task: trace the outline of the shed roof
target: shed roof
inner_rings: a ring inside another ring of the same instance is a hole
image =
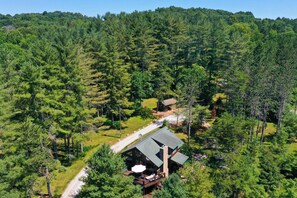
[[[176,104],[177,100],[174,98],[168,98],[170,99],[163,100],[162,103],[164,106],[167,106],[171,105]]]

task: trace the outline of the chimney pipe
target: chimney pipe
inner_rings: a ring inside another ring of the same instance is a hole
[[[164,145],[163,148],[163,173],[165,174],[165,178],[167,178],[169,174],[168,167],[168,146]]]

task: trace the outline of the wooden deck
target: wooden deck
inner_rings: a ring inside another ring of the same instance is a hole
[[[164,176],[163,174],[159,174],[157,175],[152,176],[144,175],[143,175],[139,177],[134,179],[134,183],[137,184],[138,184],[144,187],[145,188],[147,188],[151,186],[158,185],[161,181],[161,179],[165,177]]]
[[[126,171],[124,174],[124,176],[128,176],[134,173],[133,171]]]

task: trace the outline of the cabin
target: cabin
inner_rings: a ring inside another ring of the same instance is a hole
[[[180,148],[184,143],[173,133],[166,127],[164,127],[154,133],[149,135],[140,141],[129,147],[121,153],[126,159],[127,170],[125,175],[133,175],[135,178],[134,183],[142,186],[145,192],[147,188],[159,186],[162,178],[167,177],[171,173],[176,171],[181,166],[185,163],[188,157],[180,152]],[[134,169],[138,167],[142,167],[143,168],[138,170]]]
[[[158,101],[157,103],[158,111],[166,111],[171,110],[175,108],[176,108],[176,106],[177,100],[174,98],[170,98],[162,101]]]

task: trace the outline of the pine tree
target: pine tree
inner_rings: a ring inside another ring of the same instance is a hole
[[[100,124],[99,119],[98,121],[100,114],[100,110],[105,106],[108,101],[108,95],[106,90],[102,90],[101,86],[103,86],[100,81],[101,79],[102,81],[102,74],[92,67],[94,67],[96,61],[92,57],[90,53],[86,53],[81,47],[78,51],[78,55],[77,57],[80,73],[80,77],[83,81],[81,82],[84,86],[84,98],[86,105],[85,109],[86,113],[86,125]],[[97,121],[96,119],[97,116]]]
[[[173,173],[164,181],[162,190],[156,191],[154,197],[159,198],[169,198],[171,197],[184,198],[188,197],[188,193],[185,188],[185,185],[178,174],[174,173]]]
[[[107,91],[108,97],[108,101],[107,105],[108,111],[112,121],[114,121],[118,114],[119,107],[121,107],[121,116],[130,116],[133,111],[131,108],[132,104],[129,100],[129,96],[131,77],[128,71],[130,65],[124,61],[121,57],[121,52],[118,51],[118,47],[112,38],[108,38],[111,40],[105,40],[101,47],[100,51],[98,55],[98,63],[96,63],[96,67],[98,71],[102,73],[102,82],[104,86],[103,89]]]
[[[85,180],[85,184],[82,189],[78,197],[107,197],[105,198],[120,197],[128,198],[130,197],[135,198],[141,196],[141,191],[139,187],[133,184],[133,179],[129,177],[124,177],[122,176],[125,165],[124,160],[117,154],[112,151],[108,145],[103,144],[90,160],[88,161],[88,165],[89,169],[88,172],[88,176]]]
[[[186,164],[185,167],[180,170],[180,174],[184,176],[186,178],[185,183],[185,187],[188,193],[189,197],[202,198],[206,197],[211,198],[215,196],[212,192],[212,188],[214,184],[214,183],[210,177],[209,171],[210,172],[209,168],[202,164],[198,162],[194,162],[190,164]]]
[[[192,118],[193,114],[192,109],[198,98],[204,84],[206,76],[205,71],[203,67],[194,64],[192,68],[188,68],[183,70],[181,76],[181,83],[179,87],[181,89],[180,93],[182,94],[181,99],[186,107],[187,126],[188,144],[189,146],[190,144],[191,130]]]

